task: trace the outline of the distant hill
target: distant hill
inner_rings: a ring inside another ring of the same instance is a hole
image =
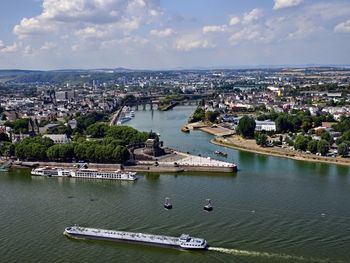
[[[63,84],[68,83],[74,84],[88,82],[92,82],[92,80],[98,80],[101,82],[107,82],[128,74],[133,74],[133,77],[141,77],[147,74],[153,74],[153,72],[165,72],[194,71],[211,71],[215,70],[238,71],[244,71],[257,69],[273,71],[278,71],[286,69],[299,68],[304,68],[308,70],[333,69],[342,69],[349,68],[349,65],[322,65],[311,64],[307,65],[269,65],[241,66],[206,67],[188,68],[182,68],[163,70],[142,70],[130,69],[121,67],[113,68],[79,69],[64,69],[43,71],[41,70],[19,70],[21,69],[0,70],[0,83],[13,83],[18,84],[41,83]]]
[[[9,70],[0,70],[0,77],[16,76],[21,75],[29,74],[34,73],[40,73],[44,71],[32,70],[25,70],[15,69],[11,69]]]

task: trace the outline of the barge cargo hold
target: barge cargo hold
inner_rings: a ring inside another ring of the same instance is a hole
[[[65,229],[63,234],[69,237],[79,239],[105,240],[110,241],[118,242],[135,243],[139,244],[157,246],[175,248],[180,249],[201,250],[205,250],[207,247],[207,241],[203,239],[190,237],[188,234],[183,234],[179,237],[175,237],[149,234],[120,231],[91,228],[76,226],[68,227]]]

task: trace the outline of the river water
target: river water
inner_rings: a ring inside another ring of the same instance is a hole
[[[350,171],[348,167],[302,162],[241,152],[216,146],[209,143],[211,136],[198,131],[187,134],[181,132],[180,128],[195,108],[188,106],[181,106],[167,112],[137,110],[136,117],[127,124],[142,130],[159,132],[166,145],[184,151],[214,157],[213,151],[219,149],[228,153],[228,160],[238,164],[239,170],[236,175],[203,173],[169,174],[145,174],[136,182],[120,182],[31,177],[29,170],[14,170],[0,175],[0,248],[1,262],[350,262]],[[211,244],[210,250],[203,252],[181,251],[161,248],[103,242],[69,240],[62,235],[64,228],[76,223],[85,226],[179,236],[182,232],[204,238]],[[206,198],[212,199],[214,210],[210,214],[202,209]],[[166,196],[171,198],[174,208],[168,212],[162,206]]]

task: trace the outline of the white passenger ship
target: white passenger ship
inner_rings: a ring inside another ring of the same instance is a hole
[[[208,245],[206,240],[200,238],[196,238],[192,237],[187,234],[183,234],[179,237],[166,236],[149,234],[120,231],[110,230],[91,228],[81,227],[76,225],[71,227],[67,227],[63,234],[72,238],[81,239],[89,239],[106,240],[118,242],[137,243],[145,245],[161,246],[168,247],[183,249],[198,250],[206,250]]]
[[[32,175],[40,176],[57,177],[65,177],[80,178],[95,179],[118,180],[122,180],[133,181],[137,179],[135,172],[117,171],[105,171],[94,169],[76,169],[68,170],[70,169],[56,168],[42,167],[40,168],[36,168],[31,171]]]

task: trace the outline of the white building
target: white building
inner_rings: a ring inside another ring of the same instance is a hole
[[[43,135],[43,138],[49,138],[56,144],[63,144],[70,143],[70,139],[68,138],[66,134],[47,134]]]
[[[256,119],[255,123],[256,121],[256,126],[255,131],[276,131],[276,126],[275,122],[271,121],[257,121]]]

